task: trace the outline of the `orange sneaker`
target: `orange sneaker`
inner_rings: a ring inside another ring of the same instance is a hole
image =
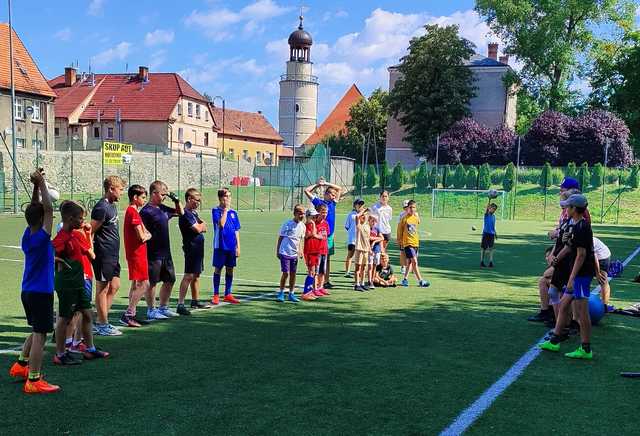
[[[313,301],[317,299],[318,297],[315,296],[313,292],[308,292],[304,294],[303,294],[301,298],[305,301]]]
[[[212,298],[211,303],[214,305],[218,305],[219,303],[219,295],[214,295]]]
[[[52,393],[56,392],[60,390],[60,386],[50,384],[42,378],[38,379],[40,380],[34,381],[27,380],[23,388],[23,391],[28,394]]]
[[[11,367],[9,373],[10,377],[28,379],[29,369],[28,365],[26,366],[22,366],[17,362],[15,362]]]
[[[235,298],[232,294],[229,294],[225,296],[223,300],[224,301],[231,304],[239,304],[240,302],[239,300]]]

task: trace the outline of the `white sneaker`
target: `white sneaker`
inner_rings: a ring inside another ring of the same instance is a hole
[[[401,268],[401,275],[404,275],[406,268],[407,267],[403,266]]]
[[[154,308],[152,309],[147,311],[147,319],[151,321],[168,319],[168,317],[162,314],[158,309]]]
[[[177,317],[180,315],[179,314],[171,310],[169,307],[165,306],[160,306],[157,310],[164,316],[168,318],[171,317]]]
[[[119,336],[123,334],[122,332],[111,325],[109,324],[105,324],[101,325],[97,325],[97,332],[96,334],[100,336]]]

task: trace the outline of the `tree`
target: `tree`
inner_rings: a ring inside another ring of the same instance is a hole
[[[459,163],[455,168],[455,172],[453,178],[453,184],[454,188],[459,189],[461,189],[465,187],[466,179],[466,172],[465,168],[463,164]]]
[[[637,189],[640,185],[640,167],[639,165],[635,165],[632,169],[631,173],[626,183],[630,188]]]
[[[526,164],[531,165],[541,165],[547,162],[551,162],[556,163],[560,154],[560,150],[567,146],[571,132],[572,122],[571,118],[559,112],[546,111],[535,120],[524,139],[524,145],[521,149],[521,155]]]
[[[429,185],[429,174],[426,162],[422,162],[417,171],[416,176],[416,186],[420,192],[424,192],[428,189]]]
[[[491,188],[491,170],[490,165],[486,163],[481,165],[479,171],[479,176],[478,189],[482,189],[485,190]]]
[[[360,165],[355,165],[355,167],[353,175],[353,185],[355,189],[359,191],[363,186],[363,174],[362,169]]]
[[[394,166],[392,174],[390,186],[393,191],[397,191],[401,189],[405,181],[405,173],[402,166],[399,162]]]
[[[549,162],[546,162],[544,165],[540,174],[539,182],[539,186],[543,188],[547,188],[551,186],[552,182],[552,168]]]
[[[443,188],[447,188],[451,186],[453,183],[453,175],[450,164],[446,164],[444,167],[443,171],[442,180]]]
[[[464,164],[480,165],[486,163],[497,165],[503,165],[512,158],[516,136],[511,130],[505,127],[498,127],[492,130],[480,124],[472,118],[465,118],[454,123],[440,138],[439,161],[454,164],[460,162]]]
[[[565,173],[566,177],[574,178],[575,179],[577,175],[577,167],[574,161],[567,163],[567,168]]]
[[[408,48],[409,53],[402,58],[398,67],[399,77],[389,95],[389,107],[391,113],[406,130],[406,139],[412,146],[414,152],[420,156],[432,157],[436,154],[433,142],[438,134],[447,130],[455,122],[469,115],[469,102],[475,95],[473,72],[464,66],[466,61],[474,54],[474,43],[459,36],[458,26],[425,25],[426,34],[412,39]]]
[[[516,173],[514,164],[510,161],[505,168],[505,173],[504,177],[502,181],[503,191],[510,192],[514,189],[516,177]]]
[[[374,165],[369,165],[367,170],[366,179],[366,185],[367,187],[372,189],[378,186],[379,180],[379,178]]]
[[[475,189],[478,184],[478,171],[475,166],[470,166],[467,171],[466,182],[466,187],[469,189]]]
[[[521,75],[525,86],[531,90],[533,94],[541,96],[544,107],[553,110],[562,110],[571,105],[574,94],[569,87],[572,80],[579,72],[591,45],[599,36],[598,30],[602,25],[613,24],[627,25],[633,22],[633,0],[548,0],[544,1],[532,0],[476,0],[476,11],[487,20],[489,26],[506,44],[505,52],[516,56],[523,64]]]
[[[380,88],[376,88],[368,98],[364,98],[350,108],[349,112],[350,118],[346,123],[347,135],[351,140],[351,144],[358,143],[361,145],[352,151],[359,154],[358,159],[362,160],[362,136],[369,145],[369,154],[367,163],[374,164],[384,161],[385,157],[386,130],[388,118],[388,92],[384,91]]]
[[[440,181],[440,177],[437,166],[432,166],[429,176],[429,186],[434,189],[437,189],[439,185]]]
[[[591,177],[590,181],[593,188],[598,188],[602,186],[604,181],[604,168],[602,164],[598,162],[594,165],[591,173]]]
[[[590,176],[589,167],[587,162],[583,162],[583,163],[580,167],[577,175],[577,179],[580,185],[582,191],[586,191],[589,186]]]
[[[381,167],[380,174],[380,186],[383,190],[384,189],[388,188],[391,180],[391,171],[386,161],[387,160],[384,160]]]

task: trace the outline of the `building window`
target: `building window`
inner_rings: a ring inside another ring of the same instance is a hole
[[[205,121],[207,121],[208,123],[209,119],[209,113],[208,109],[206,110],[205,111]]]
[[[295,104],[295,111],[296,113],[300,111],[300,107],[299,104]]]
[[[25,139],[23,138],[16,138],[16,146],[19,148],[25,148]]]
[[[178,141],[181,142],[183,141],[183,128],[178,128]]]
[[[18,119],[24,119],[24,99],[18,98],[15,101],[15,118]]]
[[[182,114],[182,104],[178,103],[177,108],[177,113],[180,117]]]
[[[32,147],[35,149],[42,149],[43,143],[43,142],[44,141],[40,140],[33,139],[32,142]]]
[[[107,139],[113,139],[114,132],[114,128],[112,127],[108,127],[107,130]]]
[[[43,103],[34,101],[32,105],[33,111],[32,117],[32,121],[42,121],[42,104]]]
[[[94,127],[94,138],[100,138],[100,128],[98,127]]]
[[[209,144],[209,134],[210,133],[206,132],[204,134],[204,146],[208,146]]]
[[[256,162],[258,163],[262,162],[262,153],[261,151],[257,151],[256,154]]]
[[[245,160],[249,160],[249,157],[248,150],[243,150],[242,153],[242,158]]]
[[[199,104],[196,104],[196,118],[199,119],[201,118],[201,108]]]
[[[234,151],[234,150],[235,149],[232,148],[228,149],[227,155],[234,156],[235,156]]]
[[[55,127],[54,129],[54,133],[55,137],[59,137],[60,135],[60,131],[59,127]]]
[[[189,117],[193,117],[193,105],[190,101],[188,104],[188,115]]]
[[[197,145],[197,132],[196,130],[192,130],[193,141],[193,145]]]

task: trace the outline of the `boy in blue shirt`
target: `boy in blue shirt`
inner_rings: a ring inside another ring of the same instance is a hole
[[[53,331],[54,254],[51,237],[53,218],[53,209],[42,169],[38,169],[31,176],[31,181],[34,186],[31,203],[26,207],[25,216],[28,226],[23,233],[21,245],[25,258],[21,298],[28,324],[32,327],[32,332],[25,341],[18,361],[10,368],[10,376],[25,379],[23,390],[27,394],[50,393],[59,391],[60,387],[46,382],[40,374],[47,334]]]
[[[489,200],[484,216],[484,221],[482,238],[481,243],[481,258],[480,267],[486,267],[485,259],[489,260],[488,267],[492,268],[494,267],[493,260],[493,254],[496,235],[495,223],[496,223],[495,211],[497,210],[497,205]]]
[[[223,301],[233,304],[241,303],[232,294],[233,271],[237,263],[237,259],[240,255],[240,242],[239,231],[241,227],[237,212],[231,208],[231,191],[227,188],[221,188],[218,192],[219,206],[212,209],[212,222],[214,230],[213,245],[213,262],[214,271],[213,280],[214,294],[212,300],[212,304],[219,305],[219,292],[222,268],[225,267],[225,295]]]
[[[293,219],[286,221],[281,227],[276,246],[276,256],[280,261],[282,274],[280,281],[280,287],[276,297],[276,302],[284,302],[285,298],[284,291],[287,279],[289,279],[289,287],[288,300],[292,302],[299,302],[299,299],[294,295],[295,287],[298,259],[303,253],[303,245],[305,236],[306,228],[304,221],[305,215],[304,207],[300,204],[296,204],[293,210]]]

